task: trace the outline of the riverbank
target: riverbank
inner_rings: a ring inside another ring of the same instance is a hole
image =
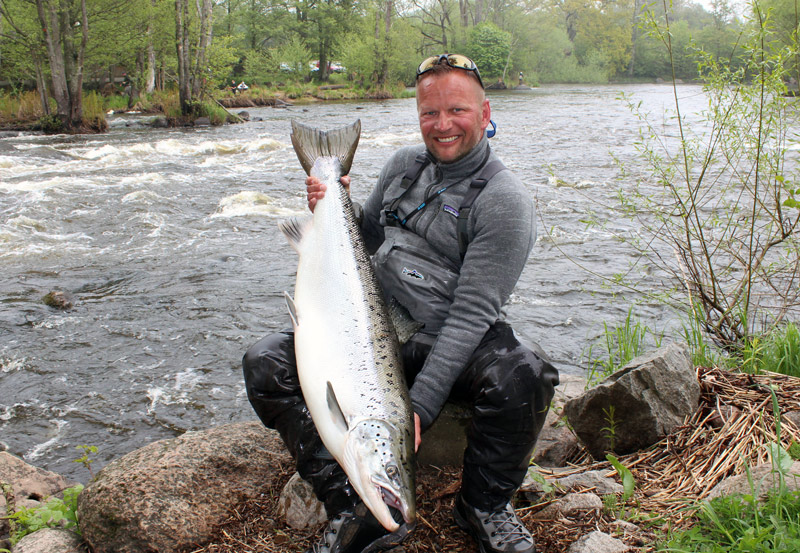
[[[283,107],[328,101],[347,100],[383,100],[395,98],[412,97],[413,93],[400,86],[384,90],[376,91],[350,84],[291,83],[275,87],[264,87],[254,86],[244,91],[216,90],[205,93],[190,116],[181,114],[177,91],[159,91],[136,98],[132,101],[124,94],[103,95],[96,93],[87,93],[84,98],[84,125],[72,132],[79,134],[103,132],[107,130],[106,115],[134,112],[164,115],[169,127],[190,126],[199,119],[206,117],[211,125],[242,122],[237,115],[226,110],[237,108],[260,107]],[[41,132],[48,134],[63,132],[62,125],[53,113],[56,107],[52,104],[50,114],[46,114],[41,105],[38,94],[34,92],[25,92],[17,96],[0,96],[0,131]]]
[[[784,510],[792,508],[797,493],[794,477],[800,469],[800,463],[768,460],[776,437],[772,430],[781,411],[785,422],[777,427],[784,444],[798,439],[797,413],[800,379],[777,374],[753,375],[697,366],[696,372],[702,392],[698,409],[685,423],[649,448],[608,461],[593,461],[586,450],[578,449],[563,468],[532,466],[516,497],[517,514],[534,536],[540,553],[598,552],[597,539],[615,545],[607,551],[666,551],[655,542],[696,526],[702,521],[704,501],[734,505],[738,493],[763,499],[774,486],[785,499]],[[321,525],[313,515],[317,504],[306,501],[309,491],[286,486],[294,473],[293,464],[277,434],[254,421],[227,425],[149,444],[118,459],[100,471],[84,489],[74,511],[84,539],[100,552],[159,550],[177,550],[195,553],[267,553],[271,551],[301,551],[316,541]],[[451,516],[453,500],[460,486],[460,468],[446,465],[420,465],[417,475],[417,530],[403,547],[409,553],[458,552],[474,550],[472,539],[454,527]],[[787,526],[764,527],[759,537],[764,543],[789,539],[792,530]],[[740,521],[730,528],[730,539],[739,540]],[[38,479],[47,477],[67,485],[66,480],[39,472]],[[7,459],[8,466],[22,466],[21,460]],[[11,482],[18,497],[22,490],[12,477]],[[294,505],[294,517],[287,516],[288,505]],[[723,514],[716,523],[729,524]],[[759,503],[745,498],[743,505]],[[725,549],[738,552],[753,549]]]

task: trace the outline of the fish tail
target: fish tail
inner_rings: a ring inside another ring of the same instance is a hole
[[[334,157],[339,159],[343,176],[348,174],[353,160],[360,137],[361,124],[360,119],[348,126],[328,131],[324,131],[292,121],[292,127],[291,140],[299,160],[308,175],[318,157]]]

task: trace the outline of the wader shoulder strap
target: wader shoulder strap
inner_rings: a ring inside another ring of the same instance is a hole
[[[472,205],[487,183],[499,172],[507,168],[500,160],[495,160],[486,164],[476,178],[471,182],[470,186],[463,199],[459,211],[457,222],[457,232],[460,255],[462,262],[465,256],[468,243],[467,224],[470,211]]]
[[[408,191],[411,186],[418,180],[425,167],[431,163],[432,159],[425,152],[416,156],[413,163],[408,168],[401,182],[401,187],[403,191],[399,196],[392,200],[387,209],[385,210],[389,215],[394,214],[389,220],[392,224],[398,219],[397,214],[397,208],[401,200]]]

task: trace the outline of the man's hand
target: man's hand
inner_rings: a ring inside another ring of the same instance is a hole
[[[326,185],[317,178],[309,175],[305,181],[307,189],[307,200],[309,209],[313,212],[318,201],[323,198],[327,189]],[[341,183],[349,195],[350,177],[345,175],[340,178]]]
[[[420,418],[418,414],[414,413],[415,438],[415,453],[417,452],[419,447],[421,443],[421,427]]]

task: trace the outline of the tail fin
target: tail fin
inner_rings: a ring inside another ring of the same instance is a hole
[[[317,157],[335,157],[339,159],[343,174],[348,174],[351,166],[360,137],[361,125],[360,119],[351,125],[329,131],[323,131],[292,121],[292,129],[291,138],[293,146],[300,162],[308,175],[311,170]]]

